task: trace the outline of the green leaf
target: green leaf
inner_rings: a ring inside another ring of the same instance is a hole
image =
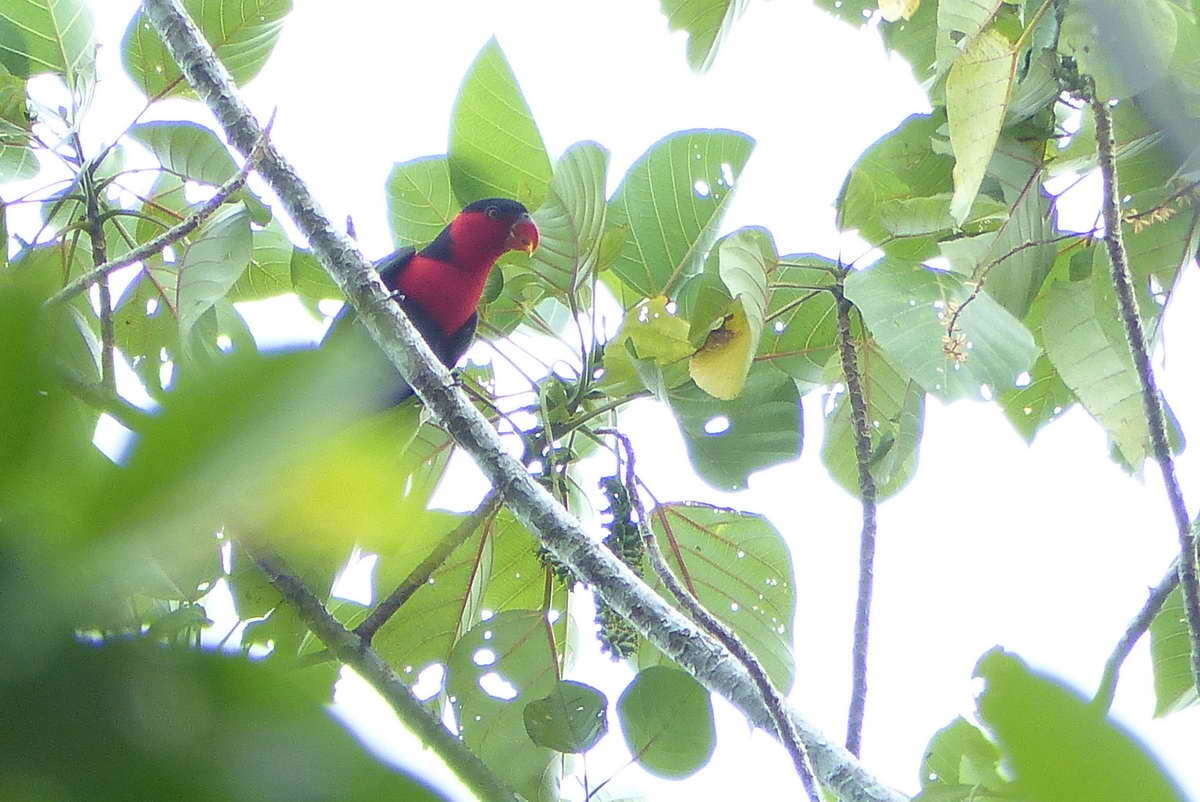
[[[460,208],[451,186],[449,160],[444,156],[430,156],[394,165],[388,176],[386,184],[386,196],[393,243],[398,247],[411,246],[419,248],[433,241],[445,226],[451,222]]]
[[[710,67],[722,42],[735,21],[745,9],[748,0],[660,0],[662,11],[667,17],[670,31],[685,30],[688,34],[687,56],[689,67],[698,72],[704,72]]]
[[[779,532],[764,516],[700,503],[674,503],[657,506],[650,514],[650,522],[672,571],[712,614],[732,629],[761,663],[775,686],[786,695],[794,680],[794,659],[792,653],[796,601],[790,548]],[[651,586],[669,598],[657,576]]]
[[[1191,638],[1186,619],[1182,591],[1177,586],[1168,596],[1162,607],[1151,623],[1150,632],[1155,695],[1156,701],[1154,715],[1159,718],[1196,704],[1199,698],[1191,663]]]
[[[523,712],[526,731],[535,744],[564,753],[583,753],[592,748],[607,732],[607,696],[587,684],[567,680],[558,682],[553,692],[545,698],[528,702]]]
[[[709,693],[694,678],[682,671],[661,666],[654,666],[641,671],[624,691],[617,704],[618,715],[628,749],[643,768],[654,775],[674,779],[681,779],[694,773],[708,763],[715,749],[716,735]]]
[[[873,342],[856,342],[857,362],[863,386],[871,441],[872,459],[869,467],[875,480],[879,501],[899,492],[915,473],[923,427],[925,393],[918,384],[892,366]],[[856,498],[860,493],[859,476],[850,408],[838,359],[834,356],[830,364],[836,364],[839,390],[836,402],[826,416],[826,430],[822,448],[822,459],[832,478]]]
[[[607,207],[606,202],[607,150],[592,141],[572,145],[559,159],[543,205],[532,215],[540,230],[540,243],[531,260],[531,269],[560,294],[575,292],[597,267],[602,239],[606,227]]]
[[[539,131],[519,86],[498,42],[493,37],[481,50],[464,79],[453,109],[449,145],[449,164],[451,183],[458,198],[464,205],[485,198],[497,196],[519,200],[532,210],[539,207],[545,197],[552,174],[550,162]]]
[[[328,709],[329,685],[323,676],[207,651],[163,648],[134,642],[104,645],[68,643],[36,672],[23,672],[0,687],[0,699],[8,725],[0,736],[0,770],[6,778],[6,799],[168,799],[188,802],[214,799],[269,802],[304,799],[439,801],[446,799],[415,777],[377,760]]]
[[[532,610],[514,610],[501,613],[477,625],[457,643],[447,664],[447,690],[454,702],[462,737],[467,745],[495,772],[516,790],[532,800],[538,798],[544,772],[554,755],[553,751],[533,745],[526,731],[523,712],[528,702],[551,695],[558,682],[555,654],[550,648],[549,625],[543,612]],[[494,678],[496,684],[481,682],[485,677]]]
[[[832,260],[812,254],[795,254],[782,257],[781,263],[771,276],[771,291],[764,329],[756,360],[765,362],[802,384],[802,389],[823,383],[825,365],[836,350],[837,334],[836,304],[832,293],[784,286],[789,284],[819,287],[833,286],[833,275],[824,268],[837,266]],[[806,262],[817,267],[805,267]]]
[[[27,144],[29,133],[32,127],[32,119],[28,108],[27,87],[28,79],[4,72],[0,69],[0,142],[7,144]]]
[[[237,171],[237,167],[225,146],[211,129],[191,121],[168,122],[145,122],[130,129],[130,135],[154,154],[164,168],[184,178],[218,186],[231,178]]]
[[[292,0],[183,0],[183,6],[238,85],[245,84],[259,73],[269,57],[281,32],[284,19],[292,8]],[[126,29],[122,43],[122,60],[127,73],[136,86],[150,99],[190,94],[190,90],[173,58],[140,8]]]
[[[248,213],[240,205],[219,211],[209,218],[190,240],[177,263],[156,272],[166,288],[174,284],[174,301],[172,305],[178,318],[181,334],[185,337],[201,315],[226,294],[241,276],[249,262],[251,250],[251,236]]]
[[[948,69],[961,53],[969,47],[977,37],[991,21],[1001,7],[1003,0],[939,0],[937,8],[937,22],[936,57],[940,71]]]
[[[26,77],[49,72],[63,75],[69,87],[75,86],[82,73],[91,72],[95,45],[94,25],[91,12],[85,0],[21,0],[0,6],[0,64],[15,76]]]
[[[749,372],[744,389],[736,399],[725,401],[714,398],[691,382],[667,392],[668,401],[684,436],[689,458],[695,471],[711,486],[729,492],[746,489],[750,473],[800,458],[803,442],[803,410],[795,381],[764,364],[758,364]]]
[[[31,148],[22,144],[5,144],[0,141],[0,183],[27,180],[36,176],[40,170],[40,163]]]
[[[936,79],[938,31],[938,0],[921,0],[920,6],[910,20],[899,19],[894,22],[880,21],[879,28],[885,47],[890,51],[900,54],[911,66],[914,78],[923,86],[928,87]],[[868,5],[874,6],[875,2],[868,1]],[[858,4],[844,3],[848,6]]]
[[[1013,387],[1018,375],[1031,369],[1039,350],[1027,328],[983,292],[963,307],[972,292],[959,276],[887,260],[865,270],[852,273],[846,280],[846,295],[862,313],[864,321],[888,357],[930,392],[950,401],[962,397],[978,398]],[[961,307],[952,333],[948,329],[955,311]]]
[[[282,224],[274,218],[262,228],[251,232],[252,244],[250,258],[245,271],[230,290],[227,297],[233,301],[259,300],[292,292],[291,267],[294,248]]]
[[[1064,14],[1060,36],[1060,53],[1074,58],[1081,72],[1092,76],[1095,80],[1097,94],[1104,99],[1126,98],[1150,87],[1166,74],[1175,50],[1178,32],[1177,20],[1170,3],[1165,0],[1147,0],[1134,6],[1112,2],[1071,3]],[[1128,44],[1131,40],[1139,43],[1136,58],[1129,58]]]
[[[1000,394],[999,400],[1007,418],[1027,442],[1031,443],[1042,428],[1057,418],[1075,403],[1075,397],[1060,376],[1049,359],[1043,354],[1038,358],[1029,374],[1027,382],[1018,381],[1018,387]]]
[[[998,741],[1007,766],[1015,776],[1015,789],[1033,799],[1066,802],[1184,802],[1184,796],[1142,744],[1072,690],[1044,675],[1029,669],[1021,659],[997,648],[982,657],[975,672],[986,680],[986,688],[978,701],[980,717]]]
[[[1015,76],[1017,54],[1009,40],[995,29],[988,29],[974,38],[951,68],[946,81],[947,115],[950,137],[956,160],[954,171],[954,196],[951,206],[951,215],[961,223],[966,219],[978,193],[1005,119],[1007,107]]]
[[[925,750],[920,770],[920,781],[923,788],[941,785],[964,785],[999,790],[1006,785],[1000,774],[1000,753],[997,747],[976,727],[961,717],[957,717],[948,725],[936,732]]]
[[[1149,433],[1142,406],[1141,387],[1113,300],[1092,288],[1098,283],[1111,290],[1111,283],[1107,272],[1099,272],[1086,281],[1053,283],[1045,298],[1045,317],[1053,324],[1044,326],[1042,332],[1047,356],[1065,383],[1088,411],[1105,429],[1120,451],[1126,462],[1136,470],[1149,452]]]
[[[698,271],[713,240],[726,206],[755,142],[750,137],[733,131],[705,130],[674,133],[654,144],[630,169],[609,206],[610,222],[627,230],[624,245],[611,270],[631,289],[645,297],[671,293],[683,278]]]
[[[626,314],[620,330],[605,346],[603,361],[604,373],[601,386],[607,394],[615,396],[632,394],[645,388],[657,393],[659,383],[664,391],[688,381],[685,361],[695,350],[688,338],[688,323],[670,311],[665,297],[659,296],[631,309]],[[651,362],[658,376],[658,381],[648,382],[639,367],[639,362]]]

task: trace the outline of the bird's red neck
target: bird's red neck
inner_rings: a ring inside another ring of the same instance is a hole
[[[489,274],[496,261],[505,251],[506,224],[492,219],[482,213],[464,213],[459,215],[435,241],[414,256],[399,278],[397,289],[408,299],[417,303],[434,319],[446,334],[452,334],[460,329],[476,310]]]

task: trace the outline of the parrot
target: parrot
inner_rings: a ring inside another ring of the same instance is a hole
[[[477,308],[487,279],[496,261],[508,251],[519,250],[532,254],[539,244],[539,230],[523,203],[503,198],[488,198],[467,204],[433,241],[420,250],[405,246],[375,263],[384,284],[444,366],[452,370],[474,339],[478,316]],[[377,354],[385,380],[383,406],[396,406],[413,395],[412,389],[372,342],[366,352]],[[345,341],[353,330],[360,343],[370,339],[362,327],[353,324],[354,312],[347,303],[335,318],[321,346]]]

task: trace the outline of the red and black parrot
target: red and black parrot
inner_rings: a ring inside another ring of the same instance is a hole
[[[468,204],[431,243],[418,251],[410,247],[400,249],[375,263],[383,282],[435,354],[447,368],[453,368],[473,341],[478,318],[477,309],[487,278],[496,261],[506,252],[516,250],[532,253],[539,244],[539,231],[523,204],[505,198],[489,198]],[[399,404],[414,393],[411,388],[376,348],[388,387],[383,401],[389,406]],[[353,318],[353,311],[348,303],[338,315],[322,344],[339,341],[344,331],[357,330],[362,338],[366,336],[361,327],[347,325]]]

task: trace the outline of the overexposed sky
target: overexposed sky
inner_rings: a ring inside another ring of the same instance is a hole
[[[336,221],[352,213],[366,255],[377,258],[390,249],[382,185],[393,162],[445,151],[450,111],[459,82],[478,50],[494,33],[514,68],[553,158],[575,141],[592,138],[611,150],[612,184],[647,146],[672,130],[720,126],[742,130],[759,141],[725,219],[725,230],[752,224],[770,227],[782,252],[817,251],[854,259],[862,247],[834,232],[832,204],[846,171],[862,149],[926,103],[904,62],[887,58],[873,35],[854,31],[802,2],[753,3],[706,76],[687,71],[682,34],[670,34],[654,0],[385,3],[362,0],[297,0],[275,54],[245,95],[262,119],[278,108],[273,137]],[[1104,433],[1080,409],[1070,412],[1027,447],[995,406],[963,401],[949,407],[929,399],[919,472],[909,487],[881,507],[864,761],[881,778],[907,792],[915,792],[922,749],[934,731],[973,707],[972,667],[983,651],[998,643],[1091,694],[1110,650],[1175,552],[1175,534],[1156,468],[1148,467],[1142,480],[1128,477],[1108,459]],[[842,739],[848,694],[859,509],[826,475],[820,461],[820,397],[805,398],[807,442],[800,461],[757,474],[743,494],[717,494],[694,476],[668,410],[649,401],[632,406],[622,420],[638,447],[639,467],[661,500],[708,500],[767,514],[792,545],[798,593],[795,706],[837,741]],[[653,799],[724,799],[748,789],[798,788],[785,753],[724,706],[718,706],[719,743],[713,763],[687,782],[648,785]],[[1147,640],[1127,662],[1114,709],[1117,716],[1156,749],[1191,795],[1200,799],[1200,764],[1195,759],[1200,717],[1196,709],[1155,721]],[[1167,363],[1160,380],[1186,434],[1200,433],[1200,392],[1189,350],[1197,340],[1198,284],[1191,265],[1181,280],[1166,329]],[[132,0],[94,1],[106,53],[99,106],[83,136],[92,143],[114,137],[142,106],[111,52],[136,5]],[[590,663],[579,678],[599,685],[614,701],[628,674],[609,663]],[[593,785],[625,761],[619,735],[589,760]],[[150,119],[208,118],[193,102],[172,101],[150,111]],[[1194,505],[1200,496],[1200,474],[1191,450],[1178,461],[1183,487]],[[471,507],[479,481],[465,475],[442,502]],[[1085,196],[1064,218],[1065,225],[1091,226]],[[635,769],[626,769],[614,784],[645,785]],[[361,706],[351,716],[371,718]]]

